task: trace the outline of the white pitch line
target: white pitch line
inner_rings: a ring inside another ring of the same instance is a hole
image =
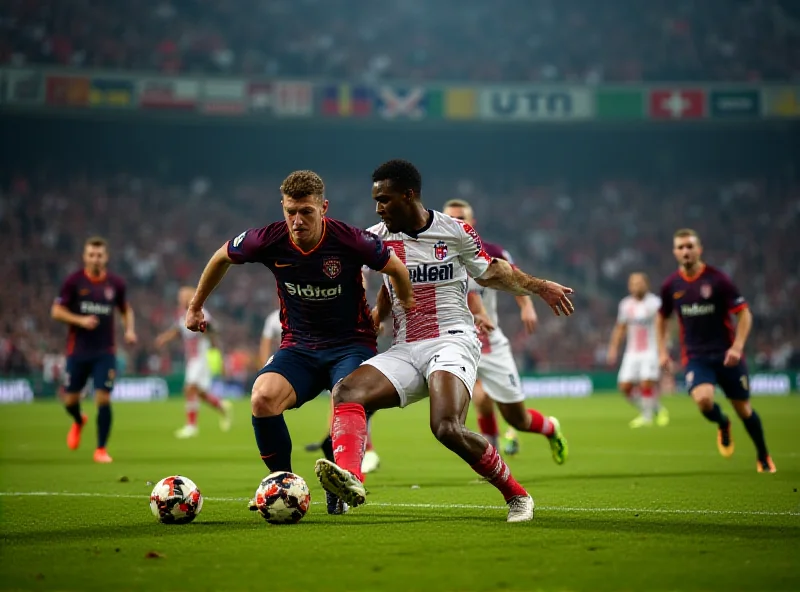
[[[753,511],[719,510],[646,508],[594,507],[535,506],[537,510],[571,513],[640,513],[686,515],[721,515],[744,516],[785,516],[800,517],[800,512],[782,511]],[[115,494],[106,494],[90,492],[53,492],[33,491],[31,492],[0,492],[0,497],[48,497],[52,496],[69,497],[128,499],[144,499],[147,495]],[[369,502],[368,506],[393,508],[430,509],[457,509],[480,510],[505,510],[507,506],[491,505],[417,503]],[[249,498],[213,497],[205,497],[205,501],[245,503]],[[314,505],[322,505],[324,502],[313,502]]]

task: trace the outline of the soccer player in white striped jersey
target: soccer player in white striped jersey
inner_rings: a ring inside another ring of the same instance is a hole
[[[495,446],[499,446],[497,423],[493,410],[493,401],[497,406],[506,422],[518,431],[542,434],[548,439],[553,460],[558,464],[563,464],[568,458],[568,443],[562,432],[559,421],[554,417],[545,416],[537,410],[524,406],[525,396],[521,388],[519,374],[509,341],[498,325],[497,302],[497,290],[483,287],[470,278],[468,304],[472,312],[486,315],[494,329],[489,332],[482,332],[478,335],[481,342],[481,356],[477,371],[478,378],[473,395],[473,404],[476,408],[478,425],[482,435]],[[463,200],[449,200],[444,207],[445,214],[474,226],[474,216],[470,204]],[[509,253],[501,246],[483,241],[483,249],[492,257],[505,260],[514,267]],[[537,320],[530,296],[517,296],[523,320]],[[506,454],[515,454],[518,448],[517,444],[510,450],[506,449]],[[488,396],[488,406],[478,398],[484,399]],[[510,441],[516,442],[515,434]]]
[[[210,393],[212,374],[208,359],[208,352],[212,345],[213,332],[199,333],[193,332],[186,328],[184,322],[185,313],[195,290],[195,287],[183,286],[178,293],[179,313],[173,326],[156,337],[155,346],[160,348],[179,336],[183,339],[185,355],[185,372],[184,391],[186,410],[186,424],[175,433],[176,437],[182,439],[198,436],[197,416],[201,400],[220,412],[220,428],[224,431],[230,431],[232,416],[232,406],[230,401],[223,400]],[[210,326],[215,324],[212,318]],[[206,311],[206,318],[210,318]]]
[[[480,238],[471,226],[438,212],[426,209],[421,200],[421,176],[412,163],[395,159],[378,167],[373,174],[372,195],[382,222],[370,230],[381,238],[408,267],[416,306],[406,311],[391,286],[384,286],[373,314],[374,323],[390,313],[381,303],[388,292],[395,339],[390,349],[368,360],[334,387],[334,416],[332,430],[335,464],[321,458],[314,467],[323,487],[353,506],[364,504],[366,495],[361,468],[367,433],[365,411],[403,406],[430,397],[430,426],[437,439],[501,492],[508,506],[508,523],[533,519],[534,505],[532,497],[513,477],[495,447],[478,434],[466,429],[465,422],[480,356],[480,346],[467,300],[468,279],[471,275],[481,285],[517,294],[540,295],[557,315],[571,315],[574,308],[568,297],[572,290],[556,283],[531,277],[500,259],[493,259],[483,250]]]
[[[608,363],[612,366],[616,365],[622,339],[626,338],[626,346],[618,374],[618,386],[629,402],[640,410],[640,414],[629,423],[631,428],[650,427],[654,422],[660,426],[666,426],[669,422],[669,416],[666,408],[660,406],[656,387],[660,377],[660,370],[655,328],[656,317],[661,305],[661,299],[649,291],[648,277],[643,273],[637,271],[629,276],[628,285],[629,295],[620,301],[616,325],[613,330],[607,354]]]

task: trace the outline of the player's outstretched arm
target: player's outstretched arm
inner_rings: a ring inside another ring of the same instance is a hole
[[[161,333],[156,337],[155,342],[155,347],[160,349],[173,340],[179,336],[179,329],[174,326]]]
[[[729,367],[738,365],[741,360],[746,342],[752,327],[753,320],[751,311],[747,308],[744,308],[736,313],[737,320],[737,324],[733,343],[726,353],[724,363],[724,365]]]
[[[408,269],[397,256],[393,251],[390,254],[389,260],[380,272],[389,276],[396,295],[402,306],[407,309],[413,308],[415,304],[413,290]]]
[[[223,278],[233,263],[228,254],[228,243],[225,243],[214,253],[203,271],[194,294],[190,302],[186,315],[186,326],[189,330],[204,332],[207,326],[202,309],[207,299]]]
[[[571,289],[551,281],[533,277],[512,266],[506,260],[494,258],[484,274],[474,279],[479,285],[511,293],[516,295],[527,296],[538,295],[548,304],[557,316],[563,315],[568,316],[574,312],[574,306],[567,296],[575,291]]]

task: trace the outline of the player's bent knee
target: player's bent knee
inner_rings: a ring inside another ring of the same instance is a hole
[[[431,429],[437,440],[450,449],[457,449],[464,441],[464,425],[458,418],[447,418],[431,424]]]
[[[251,397],[251,406],[253,415],[257,417],[266,417],[279,415],[296,403],[296,395],[291,385],[284,376],[274,373],[260,375],[253,386]]]
[[[332,392],[332,396],[334,405],[339,405],[345,403],[354,403],[364,405],[366,401],[366,394],[365,390],[357,386],[353,386],[352,382],[345,378],[336,384]]]
[[[95,390],[95,402],[97,406],[109,405],[111,396],[110,392],[105,390]]]
[[[705,410],[710,409],[714,403],[714,386],[710,384],[702,384],[692,389],[690,394],[700,409]]]

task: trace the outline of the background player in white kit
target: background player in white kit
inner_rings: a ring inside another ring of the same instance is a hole
[[[630,275],[628,285],[630,295],[622,299],[619,305],[617,321],[611,337],[607,357],[609,365],[617,365],[618,353],[622,340],[626,337],[626,346],[618,376],[618,386],[628,401],[640,410],[640,415],[632,420],[629,425],[633,428],[652,426],[654,422],[661,427],[669,424],[669,416],[666,408],[660,406],[657,389],[660,373],[655,327],[656,317],[661,305],[661,299],[649,291],[648,277],[643,273],[636,272]]]
[[[470,278],[468,300],[471,312],[485,314],[493,327],[492,331],[479,335],[482,347],[477,373],[478,377],[473,394],[473,402],[478,415],[478,425],[482,435],[497,448],[498,444],[497,424],[492,407],[494,402],[509,425],[523,432],[539,433],[548,438],[553,459],[558,464],[563,464],[568,456],[568,446],[557,419],[545,416],[535,409],[527,409],[524,404],[525,396],[521,389],[520,377],[509,341],[498,325],[497,302],[497,290],[483,287]],[[463,200],[451,200],[445,203],[443,213],[474,226],[474,216],[470,204]],[[528,296],[517,296],[523,322],[527,319],[535,326],[536,318],[532,302]],[[505,260],[513,266],[510,255],[500,246],[483,241],[483,250],[492,257]],[[517,450],[517,445],[506,453],[514,454]],[[481,395],[489,401],[477,401]],[[510,441],[516,443],[516,434]]]
[[[179,336],[183,339],[185,355],[185,369],[184,392],[186,407],[186,424],[174,434],[179,438],[190,438],[198,435],[197,416],[201,399],[220,413],[220,428],[226,432],[230,430],[232,417],[232,406],[230,401],[222,400],[210,393],[212,373],[207,354],[212,347],[213,331],[204,333],[193,332],[186,328],[184,321],[186,310],[195,291],[195,287],[185,286],[178,291],[179,312],[175,324],[156,338],[156,347],[162,347]],[[206,319],[211,319],[206,311]],[[208,324],[213,324],[213,318]]]
[[[480,238],[471,226],[438,212],[426,209],[421,201],[421,176],[412,163],[395,159],[378,167],[373,174],[372,196],[382,223],[372,228],[407,266],[413,288],[415,307],[405,310],[390,286],[384,286],[391,296],[394,342],[390,349],[368,360],[334,387],[334,418],[332,429],[335,464],[323,459],[317,461],[316,472],[324,488],[353,506],[364,504],[366,493],[360,468],[367,435],[365,410],[402,407],[429,396],[431,430],[439,441],[469,464],[473,470],[499,490],[507,502],[509,523],[533,519],[534,503],[530,495],[513,477],[495,447],[464,426],[481,351],[473,319],[466,302],[468,279],[471,275],[481,285],[519,294],[539,294],[557,315],[569,315],[575,310],[567,295],[573,291],[556,283],[531,277],[484,252]],[[386,313],[379,297],[378,320]]]

